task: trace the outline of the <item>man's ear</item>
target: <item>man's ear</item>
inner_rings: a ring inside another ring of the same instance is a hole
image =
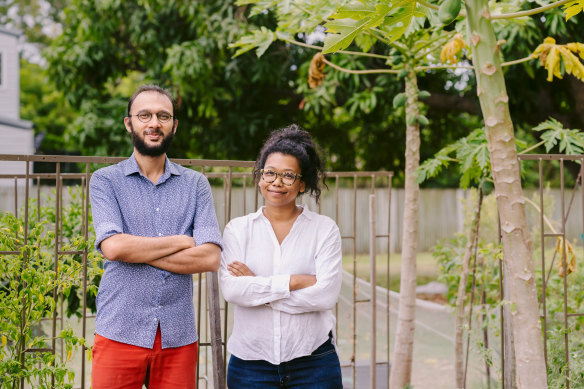
[[[130,133],[132,132],[131,125],[131,117],[126,116],[125,118],[124,116],[124,123],[126,130]]]
[[[174,119],[173,130],[173,134],[176,134],[176,132],[178,125],[178,119]]]

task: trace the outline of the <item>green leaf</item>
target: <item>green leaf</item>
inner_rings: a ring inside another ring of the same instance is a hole
[[[325,39],[324,44],[323,54],[335,52],[342,50],[348,47],[358,35],[368,29],[377,27],[383,22],[385,17],[393,9],[389,6],[384,4],[377,4],[374,9],[365,7],[355,10],[347,6],[341,8],[338,13],[331,17],[336,19],[325,24],[328,34]]]
[[[394,108],[398,108],[404,106],[407,99],[406,94],[404,93],[400,93],[396,95],[393,100],[393,106]]]
[[[425,116],[420,114],[417,118],[418,123],[423,126],[427,126],[429,125],[429,121]]]
[[[251,34],[243,36],[240,40],[235,43],[229,45],[228,48],[235,48],[239,49],[235,52],[234,57],[241,55],[253,49],[256,49],[256,56],[261,57],[267,49],[276,38],[276,34],[272,31],[263,26],[261,28],[252,32]]]
[[[402,79],[403,78],[407,76],[409,72],[407,69],[402,69],[398,74],[398,78]]]
[[[437,176],[441,172],[443,168],[447,167],[453,159],[446,154],[442,154],[438,153],[435,157],[427,160],[422,163],[417,170],[416,175],[416,182],[419,184],[423,183],[426,179]]]
[[[532,129],[535,131],[544,131],[541,136],[547,153],[557,145],[559,146],[559,151],[568,154],[582,154],[584,151],[584,133],[576,129],[565,129],[561,123],[551,117],[550,119],[541,123]]]
[[[392,41],[399,39],[407,30],[416,14],[416,0],[400,0],[392,4],[392,10],[384,22],[382,28]]]

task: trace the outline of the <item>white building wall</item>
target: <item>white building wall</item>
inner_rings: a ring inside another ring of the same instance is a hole
[[[19,62],[19,57],[17,49],[18,37],[16,34],[6,31],[0,28],[0,48],[2,73],[0,83],[0,117],[15,119],[19,119],[19,97],[20,85]]]
[[[2,134],[2,140],[0,143],[0,154],[34,154],[34,135],[32,130],[28,129],[22,129],[0,124],[0,134]],[[0,174],[26,174],[26,164],[22,162],[0,161]],[[7,180],[0,180],[0,187],[13,186],[15,181]],[[25,181],[21,179],[19,184],[25,185]],[[32,164],[30,164],[30,172],[32,172]]]

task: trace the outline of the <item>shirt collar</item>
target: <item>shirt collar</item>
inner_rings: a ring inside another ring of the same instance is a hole
[[[297,217],[300,218],[307,218],[308,220],[312,220],[314,216],[314,212],[310,211],[308,205],[306,204],[298,204],[296,205],[303,209],[302,213]],[[265,206],[261,206],[256,212],[251,215],[251,219],[254,220],[261,218],[267,219],[263,213],[263,208],[264,210]]]
[[[167,156],[165,156],[165,167],[164,172],[160,179],[159,178],[159,183],[162,183],[168,179],[172,175],[182,175],[176,164],[170,162]],[[142,173],[133,152],[129,159],[125,161],[124,168],[124,174],[127,176],[138,173],[142,175]]]

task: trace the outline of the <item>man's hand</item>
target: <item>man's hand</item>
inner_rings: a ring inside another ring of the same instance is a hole
[[[227,265],[228,270],[230,274],[237,277],[242,276],[255,276],[255,275],[244,263],[237,261],[235,261]]]

